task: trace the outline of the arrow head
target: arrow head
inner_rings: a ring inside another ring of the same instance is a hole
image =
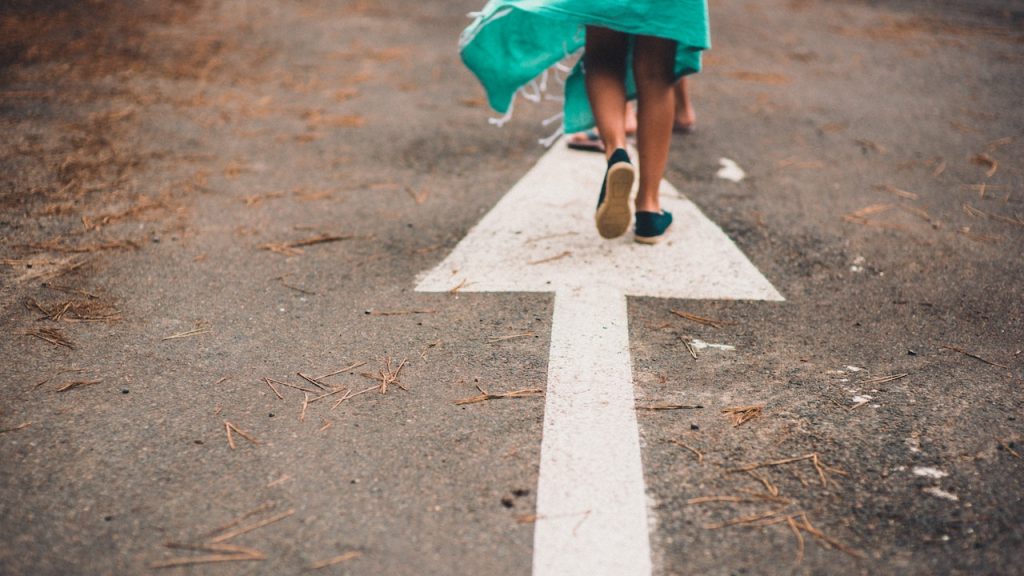
[[[421,277],[417,291],[442,292],[461,286],[460,291],[487,292],[556,292],[598,286],[613,288],[624,295],[689,299],[723,299],[784,300],[780,294],[720,229],[666,181],[662,181],[661,205],[674,214],[674,223],[665,239],[655,246],[633,243],[632,233],[611,241],[599,238],[592,218],[605,167],[602,155],[571,150],[556,144],[498,203],[436,268]]]

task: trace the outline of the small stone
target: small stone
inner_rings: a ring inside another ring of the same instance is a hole
[[[122,394],[129,394],[130,392],[128,388],[122,388],[121,391]]]
[[[700,430],[700,429],[699,425],[695,424],[691,424],[690,427],[691,430]]]

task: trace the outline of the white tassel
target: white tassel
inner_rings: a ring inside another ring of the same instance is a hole
[[[510,102],[508,111],[501,117],[497,118],[492,117],[488,119],[489,124],[496,126],[500,128],[512,118],[514,109],[515,99],[515,94],[511,102]]]
[[[519,92],[530,102],[539,103],[541,100],[541,94],[542,90],[536,78],[529,83],[520,88]],[[532,93],[527,90],[528,88],[532,89]]]
[[[564,86],[574,67],[566,63],[578,57],[582,50],[578,50],[571,55],[566,48],[563,60],[555,63],[548,69],[516,91],[506,113],[500,117],[493,117],[488,119],[489,124],[500,128],[510,121],[513,115],[516,97],[521,96],[528,101],[535,103],[545,101],[564,102],[564,96],[548,93],[551,86],[549,80],[560,86]],[[550,148],[564,133],[564,112],[560,112],[542,121],[542,126],[547,127],[561,120],[562,122],[552,134],[538,140],[543,147]],[[471,17],[476,14],[472,12]]]
[[[538,140],[539,143],[546,148],[550,148],[552,144],[560,138],[564,133],[564,125],[558,128],[554,133],[547,137]]]
[[[542,121],[542,126],[546,127],[550,125],[550,124],[563,118],[565,112],[560,112]]]

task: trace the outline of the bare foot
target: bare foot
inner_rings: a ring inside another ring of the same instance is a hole
[[[693,131],[696,120],[696,115],[689,97],[688,88],[688,81],[685,76],[674,86],[675,100],[675,116],[673,124],[673,132],[678,133],[689,133]]]

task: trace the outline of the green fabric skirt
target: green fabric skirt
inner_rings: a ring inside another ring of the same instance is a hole
[[[490,0],[471,25],[464,30],[460,39],[460,54],[465,64],[478,78],[486,91],[490,106],[500,113],[508,112],[517,91],[556,64],[578,52],[585,44],[585,26],[595,25],[631,34],[661,37],[677,41],[675,72],[676,78],[700,71],[701,51],[710,47],[706,0]],[[594,120],[585,89],[583,64],[581,58],[565,80],[564,129],[567,134],[593,128]],[[636,97],[632,71],[632,58],[628,58],[627,93],[630,99]]]

